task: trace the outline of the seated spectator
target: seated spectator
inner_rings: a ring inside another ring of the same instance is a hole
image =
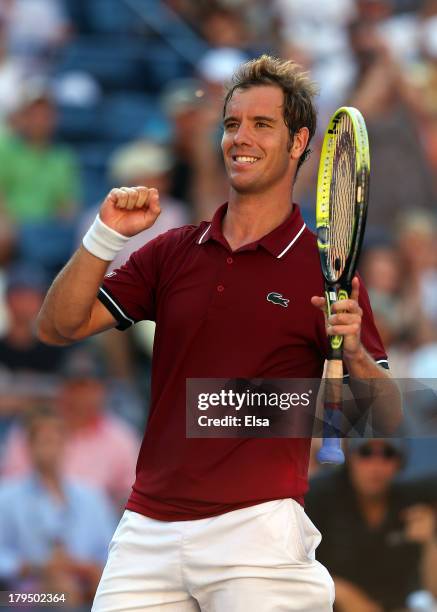
[[[25,436],[29,453],[30,471],[27,476],[3,482],[0,486],[0,579],[9,590],[16,592],[64,593],[66,601],[56,609],[63,610],[91,603],[106,558],[108,545],[115,527],[115,517],[107,500],[99,490],[86,487],[81,483],[63,477],[61,467],[65,435],[64,425],[58,414],[47,408],[30,413],[25,425]]]
[[[250,45],[250,32],[247,21],[242,7],[235,9],[208,3],[199,16],[201,31],[202,35],[211,48],[215,48],[232,47],[238,49],[247,49]]]
[[[175,79],[167,84],[161,98],[161,105],[164,112],[172,124],[172,152],[174,163],[171,179],[170,193],[173,197],[186,201],[193,201],[193,182],[195,167],[193,160],[196,150],[193,136],[198,130],[198,125],[205,94],[200,80],[192,79]]]
[[[0,370],[18,374],[54,374],[61,366],[63,357],[68,349],[57,346],[49,346],[40,342],[34,332],[35,321],[42,304],[48,284],[48,280],[42,269],[32,264],[23,262],[12,265],[7,272],[5,301],[7,318],[5,335],[0,338]]]
[[[159,190],[162,211],[154,226],[132,237],[127,244],[111,263],[108,272],[120,267],[132,253],[157,236],[173,228],[182,226],[190,222],[190,212],[186,203],[170,195],[171,180],[175,161],[171,153],[166,147],[147,140],[140,140],[120,147],[113,155],[109,164],[108,172],[111,183],[127,187],[139,185],[153,186]],[[122,339],[116,330],[109,330],[96,340],[101,342],[107,354],[111,354],[111,374],[118,379],[123,379],[132,383],[135,378],[135,369],[132,357],[131,334],[124,334]],[[143,322],[132,331],[142,349],[151,357],[155,325],[151,322]],[[99,208],[95,207],[84,215],[79,226],[80,241],[94,220]]]
[[[428,327],[437,324],[437,256],[435,246],[435,241],[437,234],[437,216],[428,212],[416,208],[397,217],[397,244],[402,264],[405,293],[414,293],[417,297],[416,311],[421,309],[428,320]],[[424,338],[423,342],[435,339],[435,333],[430,337]]]
[[[174,160],[170,152],[166,147],[147,140],[139,140],[123,146],[116,150],[109,162],[108,172],[110,181],[115,185],[130,187],[140,185],[154,187],[159,190],[162,212],[153,227],[133,237],[112,263],[109,270],[119,267],[129,258],[130,254],[150,240],[172,228],[179,227],[188,223],[190,219],[187,204],[170,196],[169,191]],[[81,221],[78,233],[81,239],[92,223],[100,205],[85,213]]]
[[[22,62],[17,58],[10,54],[8,46],[7,26],[5,17],[0,12],[0,130],[2,130],[5,119],[17,104],[19,92],[25,75],[25,68]]]
[[[36,317],[41,307],[48,282],[46,276],[40,267],[27,263],[16,263],[8,268],[6,275],[4,303],[5,307],[5,322],[1,326],[4,330],[0,337],[0,446],[19,415],[23,414],[37,402],[50,400],[54,396],[56,383],[55,376],[62,364],[64,358],[70,349],[66,347],[49,346],[40,342],[34,333]]]
[[[350,42],[357,68],[356,78],[349,97],[348,104],[359,108],[366,120],[371,145],[372,165],[372,199],[368,214],[368,224],[370,228],[382,227],[390,231],[394,218],[399,212],[411,209],[411,203],[426,210],[432,210],[435,206],[436,196],[431,173],[424,146],[419,137],[416,122],[416,108],[411,106],[411,99],[414,95],[404,77],[402,68],[394,58],[378,29],[373,23],[360,19],[353,22],[349,28]]]
[[[420,52],[417,63],[407,72],[406,76],[412,88],[411,102],[414,107],[419,130],[429,162],[433,170],[435,188],[437,188],[436,180],[437,172],[437,7],[435,0],[425,0],[422,5],[420,19],[420,28],[417,39],[420,45]]]
[[[436,479],[425,482],[393,482],[406,459],[403,440],[350,439],[346,465],[324,473],[311,481],[310,490],[306,497],[306,511],[322,534],[322,541],[317,550],[317,559],[327,567],[334,579],[336,590],[336,609],[340,612],[393,612],[405,608],[408,595],[425,588],[436,594],[437,590],[435,571],[437,560],[436,515],[432,505],[437,499]]]
[[[7,221],[14,224],[18,233],[17,248],[22,258],[37,261],[51,270],[62,264],[71,252],[73,234],[71,225],[79,195],[79,183],[76,162],[70,150],[53,143],[53,139],[56,120],[56,109],[47,84],[38,79],[28,81],[21,92],[20,105],[10,120],[10,131],[0,135],[0,213]]]
[[[25,61],[29,69],[36,71],[49,71],[56,52],[69,39],[71,32],[71,25],[66,13],[63,9],[64,3],[57,0],[8,0],[1,3],[1,13],[7,24],[9,45],[14,55]]]
[[[162,212],[153,227],[133,237],[129,242],[127,246],[112,263],[111,269],[122,265],[130,254],[158,235],[176,227],[183,226],[190,221],[189,211],[186,203],[171,197],[169,193],[172,172],[174,161],[170,152],[166,147],[146,140],[131,143],[117,150],[110,161],[109,170],[110,177],[114,185],[134,186],[139,185],[152,186],[159,190]]]
[[[138,454],[139,440],[134,431],[120,419],[107,412],[105,382],[97,365],[81,353],[75,353],[64,370],[64,379],[59,392],[58,407],[65,420],[67,432],[62,467],[64,476],[76,478],[105,490],[118,507],[125,502],[134,481],[136,460]],[[5,444],[3,475],[14,476],[28,473],[31,468],[30,450],[23,429],[17,426],[10,434]]]
[[[197,220],[208,220],[212,218],[218,202],[227,200],[226,176],[220,144],[222,139],[223,103],[223,92],[225,83],[230,80],[237,66],[250,58],[241,49],[222,47],[211,49],[202,56],[196,66],[197,74],[201,81],[201,87],[204,92],[201,105],[198,111],[196,125],[191,135],[193,152],[191,157],[193,173],[192,178],[192,196]]]
[[[390,368],[394,376],[401,378],[410,376],[408,363],[412,352],[420,340],[419,331],[424,325],[429,327],[424,318],[423,306],[425,302],[421,299],[417,290],[411,291],[412,281],[401,256],[399,248],[385,239],[378,239],[367,246],[362,255],[360,263],[360,269],[368,290],[377,327],[388,353],[390,361]]]

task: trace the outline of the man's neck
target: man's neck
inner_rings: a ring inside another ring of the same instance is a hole
[[[26,349],[30,348],[36,344],[36,339],[31,330],[29,326],[28,322],[13,321],[10,326],[7,334],[7,338],[9,345],[17,349]]]
[[[379,527],[382,523],[386,514],[388,506],[388,497],[385,493],[384,495],[372,497],[362,496],[358,496],[359,507],[366,522],[370,527]]]
[[[40,479],[43,484],[52,497],[57,501],[63,503],[65,499],[64,493],[60,476],[56,470],[45,469],[37,470]]]
[[[287,194],[268,192],[264,194],[239,194],[231,189],[227,211],[223,221],[223,234],[233,251],[245,245],[258,240],[272,231],[286,220],[291,213],[293,207],[291,189]]]

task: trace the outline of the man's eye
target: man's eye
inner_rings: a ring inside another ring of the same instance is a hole
[[[235,122],[229,122],[224,125],[224,129],[226,130],[233,129],[237,127],[237,123]]]
[[[269,124],[268,124],[264,122],[257,122],[256,125],[256,127],[269,127]]]

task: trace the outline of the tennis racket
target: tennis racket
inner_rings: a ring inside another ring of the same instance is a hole
[[[317,239],[322,271],[325,281],[325,294],[328,316],[330,315],[333,303],[349,297],[364,234],[368,201],[370,166],[368,135],[363,117],[359,111],[352,107],[341,107],[332,116],[324,136],[318,175],[316,213]],[[341,429],[341,414],[343,379],[343,363],[342,358],[343,336],[330,336],[329,341],[329,350],[326,368],[323,426],[323,444],[317,456],[320,463],[344,463],[344,456],[339,437]]]

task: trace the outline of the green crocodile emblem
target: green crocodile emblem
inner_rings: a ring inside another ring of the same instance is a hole
[[[286,306],[287,308],[289,303],[289,299],[283,297],[282,294],[275,292],[269,292],[267,296],[267,301],[268,301],[286,308]]]

